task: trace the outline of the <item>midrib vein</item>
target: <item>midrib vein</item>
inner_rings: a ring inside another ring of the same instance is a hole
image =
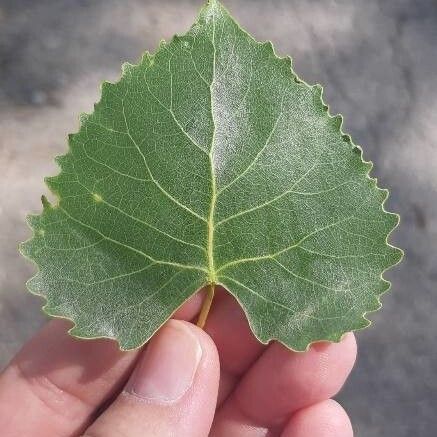
[[[210,86],[210,94],[211,110],[213,125],[213,130],[209,155],[211,182],[211,202],[207,222],[207,249],[208,271],[208,282],[213,284],[217,281],[214,260],[214,234],[215,222],[214,224],[215,209],[217,198],[216,178],[214,164],[214,148],[216,128],[215,112],[213,103],[216,69],[216,55],[215,32],[215,11],[212,12],[212,34],[213,56],[213,65],[212,78]]]
[[[214,260],[214,222],[215,206],[217,198],[215,174],[212,157],[210,157],[211,167],[211,189],[212,193],[211,202],[208,218],[207,225],[207,233],[208,237],[207,246],[208,270],[208,280],[211,284],[216,282],[216,274]]]

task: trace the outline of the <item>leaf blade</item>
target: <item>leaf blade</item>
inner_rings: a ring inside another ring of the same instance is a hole
[[[380,307],[379,297],[388,287],[381,273],[401,260],[401,252],[386,243],[389,234],[397,224],[397,216],[385,212],[383,205],[387,195],[368,175],[372,165],[363,161],[361,151],[342,130],[342,116],[330,117],[320,86],[309,86],[292,72],[290,58],[278,59],[270,43],[259,43],[241,29],[219,2],[209,1],[188,33],[162,45],[154,56],[146,54],[138,66],[125,64],[120,82],[102,85],[102,98],[91,115],[82,115],[80,132],[69,137],[70,151],[58,160],[62,173],[48,180],[49,188],[59,196],[59,206],[45,205],[42,215],[31,219],[35,237],[23,245],[23,252],[41,267],[29,286],[30,290],[47,298],[46,313],[68,318],[76,322],[71,334],[85,338],[104,337],[116,338],[124,350],[141,346],[198,288],[209,283],[222,284],[241,302],[253,331],[260,341],[278,340],[294,350],[305,350],[310,343],[324,339],[338,341],[345,332],[369,325],[365,314]]]

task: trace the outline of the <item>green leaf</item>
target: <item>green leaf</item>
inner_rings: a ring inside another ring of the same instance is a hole
[[[40,270],[28,283],[30,291],[45,297],[47,314],[71,319],[76,324],[70,333],[81,338],[108,337],[117,339],[124,350],[139,347],[196,291],[207,284],[222,284],[243,306],[254,334],[264,343],[274,339],[295,350],[305,350],[311,342],[322,340],[338,341],[345,332],[367,327],[366,313],[380,308],[379,296],[390,287],[381,274],[401,259],[402,252],[386,243],[388,235],[398,223],[398,216],[386,212],[382,206],[387,196],[368,175],[372,164],[362,160],[361,151],[341,129],[342,117],[330,117],[319,85],[309,86],[292,71],[290,58],[277,58],[270,42],[259,43],[241,29],[219,2],[209,1],[188,33],[161,44],[155,55],[145,54],[138,66],[124,64],[122,78],[117,84],[103,83],[101,99],[92,115],[82,115],[80,131],[69,137],[70,151],[57,159],[62,172],[46,181],[59,200],[54,207],[45,200],[42,215],[29,217],[35,236],[21,247],[24,254],[36,262]]]

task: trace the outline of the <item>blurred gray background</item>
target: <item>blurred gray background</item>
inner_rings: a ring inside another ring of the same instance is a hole
[[[393,281],[392,290],[383,298],[384,310],[372,315],[373,327],[358,334],[359,350],[358,364],[339,398],[350,414],[358,437],[408,436],[435,437],[437,426],[437,301],[436,297],[437,269],[437,0],[365,0],[345,1],[323,0],[224,0],[225,4],[244,26],[259,40],[271,39],[280,54],[291,54],[296,72],[309,83],[319,82],[325,86],[325,97],[333,113],[340,112],[345,115],[345,128],[364,149],[366,158],[375,161],[374,175],[378,176],[380,185],[392,190],[387,209],[401,213],[401,224],[391,240],[406,251],[406,260],[386,276]],[[99,84],[104,79],[115,80],[119,77],[121,61],[136,61],[144,49],[154,50],[159,40],[184,31],[192,22],[203,0],[93,0],[0,0],[0,368],[43,322],[39,299],[25,293],[25,282],[34,268],[17,254],[17,243],[30,236],[23,219],[27,213],[40,211],[40,195],[47,191],[42,182],[43,176],[58,173],[52,158],[66,151],[66,134],[78,130],[78,113],[91,111],[93,102],[99,100]]]

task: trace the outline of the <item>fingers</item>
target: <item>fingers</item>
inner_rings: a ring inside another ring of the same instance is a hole
[[[352,369],[356,355],[356,344],[353,334],[349,334],[339,343],[322,343],[314,345],[306,353],[299,353],[291,352],[281,345],[276,343],[272,344],[251,368],[241,381],[230,398],[222,406],[215,419],[212,436],[241,436],[238,432],[239,425],[246,427],[250,426],[270,428],[284,425],[290,415],[296,411],[329,398],[338,392]]]
[[[218,287],[212,308],[208,317],[205,330],[213,339],[219,352],[221,369],[221,374],[218,404],[220,405],[233,389],[242,374],[246,371],[265,349],[267,347],[260,343],[252,333],[243,310],[234,297],[227,292],[223,288]]]
[[[172,318],[180,320],[192,320],[196,315],[199,311],[202,305],[204,299],[205,293],[203,289],[192,296],[173,314]]]
[[[121,389],[135,362],[137,352],[122,353],[115,342],[105,340],[91,341],[83,341],[72,338],[66,332],[70,326],[68,322],[56,320],[51,322],[26,346],[0,378],[0,426],[2,430],[11,429],[25,436],[30,428],[34,436],[65,436],[79,432],[95,418],[97,411]],[[233,298],[223,291],[219,292],[206,327],[211,332],[218,344],[224,367],[221,387],[222,399],[231,391],[238,377],[259,354],[263,347],[256,341],[251,333],[241,308]],[[175,317],[187,319],[193,318],[199,310],[203,298],[202,293],[197,293],[176,312]],[[27,421],[21,420],[24,415]]]
[[[232,295],[231,295],[222,288],[218,288],[216,297],[212,308],[206,323],[205,329],[214,340],[220,354],[222,368],[232,374],[239,375],[245,371],[261,353],[265,349],[265,345],[261,344],[252,333],[242,308]]]
[[[73,435],[81,431],[89,424],[100,405],[112,397],[116,391],[120,389],[125,382],[137,356],[137,352],[121,352],[115,342],[107,340],[95,341],[78,341],[67,334],[68,322],[55,320],[47,324],[19,353],[0,377],[0,424],[1,434],[7,437],[11,436],[58,437]]]
[[[333,400],[328,400],[301,410],[293,415],[281,435],[281,437],[306,437],[310,436],[325,437],[353,437],[353,432],[349,417],[341,406]]]
[[[195,326],[186,322],[172,320],[165,325],[151,341],[133,373],[124,391],[97,421],[90,427],[84,436],[101,437],[113,437],[124,435],[131,437],[141,436],[158,437],[174,436],[183,437],[204,437],[208,435],[215,411],[219,376],[219,364],[217,351],[214,344],[207,334]]]

